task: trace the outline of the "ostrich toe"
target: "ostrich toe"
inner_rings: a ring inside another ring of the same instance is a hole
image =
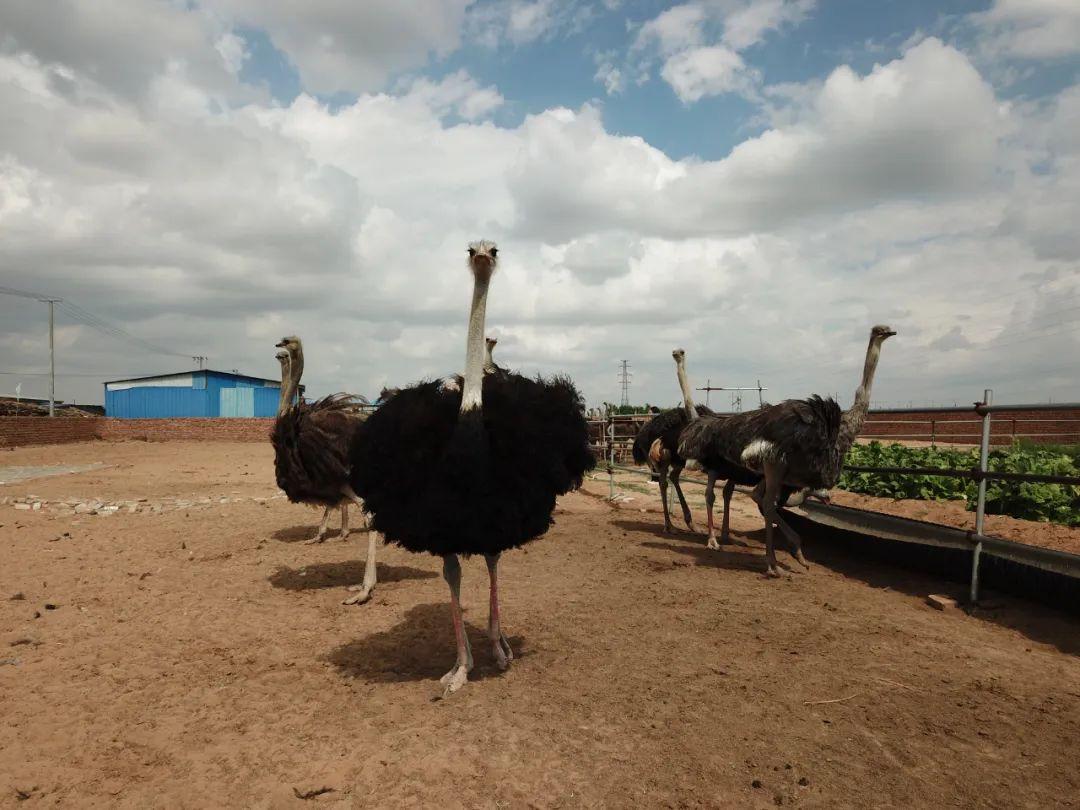
[[[440,683],[445,687],[443,694],[444,699],[454,692],[462,688],[468,681],[468,669],[462,665],[457,665],[440,679]]]
[[[349,591],[354,592],[352,596],[347,597],[342,603],[344,605],[353,605],[364,604],[370,600],[373,588],[355,585],[348,588]]]
[[[508,639],[504,634],[500,632],[497,638],[493,638],[493,647],[496,663],[499,669],[504,671],[508,669],[514,658],[514,654]]]

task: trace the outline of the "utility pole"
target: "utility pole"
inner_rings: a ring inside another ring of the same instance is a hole
[[[192,356],[193,362],[197,363],[199,369],[202,370],[204,367],[204,365],[208,358],[205,356]]]
[[[49,298],[44,300],[48,303],[49,311],[49,338],[50,360],[50,384],[49,407],[49,417],[55,417],[55,352],[54,329],[54,304],[62,299]]]
[[[621,388],[621,406],[629,406],[629,390],[630,380],[632,376],[629,372],[629,364],[627,360],[621,360],[620,380]]]

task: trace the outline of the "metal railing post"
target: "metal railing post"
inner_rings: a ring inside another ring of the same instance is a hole
[[[931,418],[931,442],[932,448],[936,448],[936,419]]]
[[[980,471],[985,474],[988,470],[988,461],[990,437],[990,428],[991,412],[984,407],[982,414],[982,427],[979,466]],[[977,604],[979,589],[979,567],[982,548],[982,539],[977,539],[973,554],[970,588],[970,602],[973,606]],[[985,507],[987,480],[984,476],[979,480],[978,487],[975,527],[977,538],[981,538],[984,530]],[[986,388],[981,405],[989,407],[992,403],[993,391]]]
[[[613,414],[609,414],[608,438],[609,444],[609,500],[613,502],[615,495],[614,475],[615,453],[615,435],[614,418]]]

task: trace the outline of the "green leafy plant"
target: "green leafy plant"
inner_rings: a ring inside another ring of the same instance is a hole
[[[1024,519],[1080,526],[1080,487],[1074,485],[1010,482],[990,480],[987,485],[986,510],[988,514],[1002,514]],[[971,480],[925,475],[889,475],[844,471],[839,488],[864,494],[901,499],[938,500],[965,499],[968,510],[975,510],[978,484]],[[978,467],[978,451],[872,443],[852,446],[845,461],[847,465],[873,467],[915,467],[971,470]],[[1009,448],[990,451],[989,463],[990,471],[1069,476],[1080,476],[1080,462],[1063,448],[1034,445],[1015,445]]]

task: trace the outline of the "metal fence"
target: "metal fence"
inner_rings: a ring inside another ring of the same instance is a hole
[[[1043,410],[1046,406],[1025,405],[997,406],[992,405],[993,392],[987,389],[981,402],[974,403],[973,409],[976,419],[951,421],[978,424],[979,462],[976,468],[968,470],[910,467],[876,467],[845,465],[846,471],[884,475],[924,475],[960,478],[979,482],[973,532],[966,532],[965,536],[973,552],[969,588],[970,602],[976,605],[979,595],[979,571],[981,558],[985,551],[1006,559],[1080,578],[1080,556],[994,538],[984,534],[987,481],[1036,482],[1080,487],[1080,477],[990,471],[989,466],[993,413],[1012,413],[1030,410]],[[627,459],[635,437],[641,428],[654,415],[609,416],[606,420],[590,420],[590,438],[597,455],[607,459],[611,500],[615,497],[614,473],[616,469],[636,473],[643,472],[617,463]],[[1016,419],[1012,418],[1013,426],[1009,441],[1026,436],[1015,431]],[[703,480],[685,477],[681,480],[705,484]],[[901,438],[893,435],[878,438]]]
[[[861,438],[882,440],[923,441],[975,445],[981,441],[982,418],[951,418],[962,409],[911,409],[911,418],[885,418],[902,416],[904,411],[871,412],[863,428]],[[994,422],[990,440],[991,444],[1011,444],[1021,439],[1037,443],[1069,444],[1080,443],[1080,404],[1047,405],[1042,403],[1003,406],[996,410],[1003,416]],[[1050,416],[1058,412],[1063,416]]]

